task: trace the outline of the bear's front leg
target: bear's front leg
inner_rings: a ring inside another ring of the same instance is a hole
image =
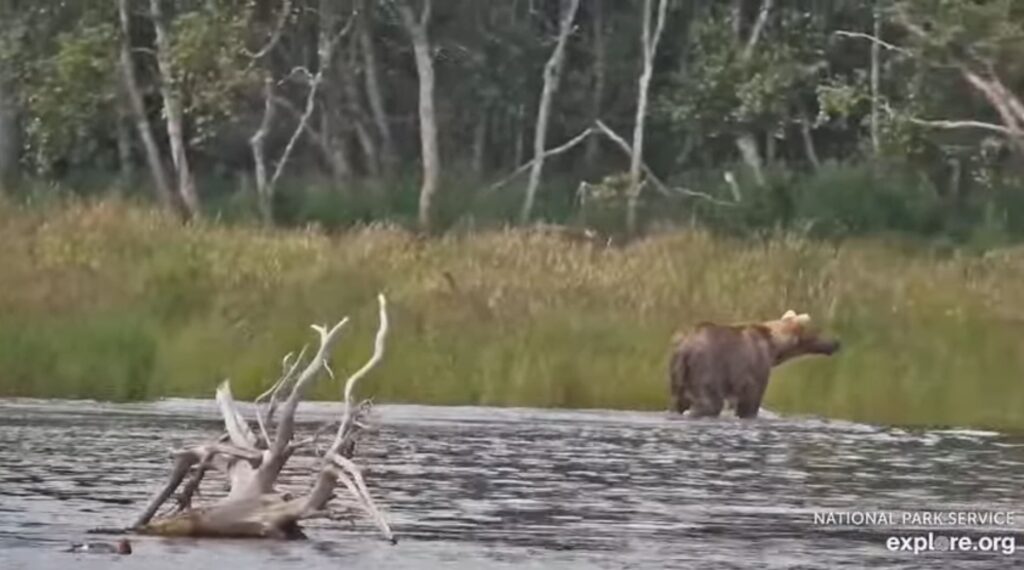
[[[691,416],[696,418],[703,417],[718,417],[721,413],[724,403],[724,399],[719,395],[708,395],[697,400],[694,404],[692,409]]]
[[[737,403],[736,412],[736,416],[743,419],[752,419],[757,417],[760,405],[760,401],[744,401],[742,400]]]

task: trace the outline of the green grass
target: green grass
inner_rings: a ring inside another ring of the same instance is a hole
[[[423,240],[393,227],[372,226],[331,236],[316,231],[278,230],[200,223],[185,228],[159,213],[112,200],[25,208],[0,201],[0,394],[129,400],[170,396],[211,396],[218,381],[229,376],[238,397],[253,397],[279,370],[282,355],[314,340],[308,325],[352,315],[353,322],[333,357],[339,377],[368,358],[376,325],[374,294],[381,289],[389,295],[393,325],[385,360],[360,389],[380,402],[666,409],[669,338],[676,329],[699,320],[773,319],[789,308],[807,312],[844,341],[844,350],[833,358],[804,359],[784,365],[773,377],[766,404],[776,410],[886,423],[1024,428],[1024,249],[1002,249],[981,256],[942,252],[880,239],[847,240],[838,246],[782,234],[761,240],[730,239],[693,229],[657,235],[623,248],[606,249],[531,230],[488,231]],[[323,381],[315,396],[336,398],[338,385]]]

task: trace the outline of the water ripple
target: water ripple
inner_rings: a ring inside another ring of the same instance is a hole
[[[1012,568],[1021,554],[903,554],[885,550],[885,528],[815,526],[813,513],[831,510],[1021,510],[1024,440],[991,432],[965,430],[915,431],[809,418],[768,418],[749,423],[734,420],[678,421],[656,413],[394,406],[377,407],[377,425],[358,450],[373,493],[388,512],[402,541],[393,547],[379,540],[365,523],[310,522],[310,540],[300,543],[172,540],[139,536],[133,556],[118,561],[122,567],[169,568],[435,568],[862,568],[868,566],[903,568]],[[60,553],[59,549],[94,527],[126,525],[167,474],[167,450],[216,435],[220,427],[213,402],[184,400],[118,405],[89,402],[0,400],[0,568],[65,568],[72,562],[85,568],[106,568],[110,559]],[[335,406],[304,403],[300,412],[307,430],[338,412]],[[297,464],[286,471],[281,487],[300,492],[310,485],[310,475]],[[207,500],[223,494],[224,488],[212,481],[204,487]],[[1023,512],[1012,530],[1022,545]]]

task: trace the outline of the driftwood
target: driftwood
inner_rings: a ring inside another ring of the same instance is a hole
[[[344,385],[343,408],[339,419],[318,430],[314,436],[302,439],[296,437],[295,414],[303,395],[323,371],[333,376],[328,361],[332,346],[348,322],[347,316],[332,327],[312,325],[319,336],[319,349],[303,367],[304,350],[295,358],[290,354],[283,359],[283,374],[270,388],[255,400],[256,428],[241,414],[233,399],[228,381],[221,384],[216,391],[216,400],[224,421],[225,433],[215,441],[171,452],[174,462],[168,482],[154,496],[132,526],[134,532],[167,536],[260,538],[301,538],[300,520],[314,518],[335,518],[328,505],[338,487],[346,490],[389,541],[396,542],[390,526],[371,498],[359,468],[352,459],[356,441],[369,408],[368,402],[353,404],[354,387],[382,360],[388,327],[386,298],[379,294],[379,324],[372,357],[363,367],[349,377]],[[274,488],[285,465],[294,454],[311,457],[317,468],[311,488],[304,496],[292,497]],[[192,507],[192,502],[207,472],[212,469],[225,475],[229,485],[228,496],[207,506]],[[334,439],[324,451],[318,445],[319,436],[335,431]],[[170,513],[157,518],[158,511],[175,495],[178,501],[169,507]]]

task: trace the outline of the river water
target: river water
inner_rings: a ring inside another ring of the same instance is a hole
[[[375,430],[367,434],[356,458],[366,467],[368,484],[399,536],[398,545],[387,544],[365,520],[310,522],[307,541],[196,540],[134,537],[131,556],[62,553],[73,541],[117,539],[86,533],[95,527],[125,527],[165,478],[169,465],[166,451],[220,434],[217,412],[211,401],[175,400],[137,404],[0,399],[0,565],[1,569],[131,568],[188,570],[374,568],[997,568],[1024,567],[1024,437],[967,430],[909,430],[811,418],[764,417],[755,421],[671,419],[663,413],[401,406],[375,408]],[[1012,512],[988,526],[930,526],[937,536],[966,535],[996,552],[910,552],[886,548],[890,536],[922,536],[928,531],[901,517],[942,510],[982,516]],[[337,412],[335,406],[309,403],[299,408],[308,430]],[[300,491],[310,482],[309,474],[297,466],[288,472],[283,486]],[[204,487],[207,500],[224,491],[215,479]],[[898,519],[896,527],[881,525],[881,514]]]

